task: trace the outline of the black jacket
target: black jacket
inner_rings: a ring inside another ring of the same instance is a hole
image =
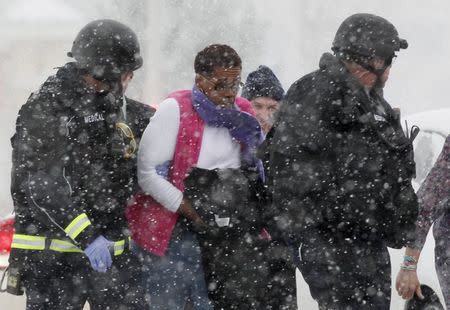
[[[384,240],[392,246],[402,246],[411,233],[418,208],[417,199],[411,185],[411,180],[415,172],[412,144],[403,132],[398,115],[384,99],[380,89],[366,93],[338,59],[330,54],[324,54],[320,62],[320,69],[300,79],[292,85],[278,115],[274,137],[265,145],[271,157],[270,161],[274,204],[277,213],[275,217],[277,228],[297,238],[307,238],[310,233],[319,232],[330,236],[375,241]]]
[[[259,235],[263,226],[258,195],[259,191],[259,175],[253,170],[242,167],[238,169],[218,169],[210,170],[198,168],[193,168],[184,182],[185,187],[184,194],[192,204],[208,228],[200,230],[196,227],[189,227],[195,229],[202,253],[202,262],[207,283],[210,283],[209,297],[215,309],[260,309],[264,307],[259,304],[261,297],[265,296],[267,285],[267,273],[268,265],[263,254],[263,247],[268,241],[260,239]],[[218,217],[223,221],[228,218],[219,228]],[[181,222],[179,227],[185,223]]]
[[[135,191],[137,185],[136,174],[136,152],[129,157],[125,157],[125,149],[133,144],[133,139],[138,142],[154,111],[151,107],[127,98],[126,121],[121,110],[123,99],[110,94],[95,93],[87,87],[73,63],[69,63],[60,69],[43,84],[38,92],[32,94],[26,103],[20,110],[16,125],[16,133],[12,138],[13,160],[11,192],[13,197],[16,221],[14,233],[69,240],[83,250],[96,237],[101,234],[112,241],[123,239],[127,232],[124,211],[128,199]],[[128,130],[124,132],[117,128],[117,123],[126,123],[131,130],[133,137]],[[71,223],[76,225],[70,229]],[[13,256],[17,250],[13,249]],[[87,216],[88,221],[82,217]]]

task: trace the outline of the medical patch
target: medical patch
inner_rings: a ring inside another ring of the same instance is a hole
[[[101,121],[104,121],[104,119],[103,115],[99,113],[94,113],[96,114],[89,115],[84,117],[85,123],[89,123]]]

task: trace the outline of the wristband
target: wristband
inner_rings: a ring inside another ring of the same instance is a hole
[[[417,260],[412,256],[408,255],[404,255],[404,257],[403,262],[406,263],[413,264],[417,264]]]
[[[417,269],[417,265],[409,265],[401,264],[400,267],[401,270],[416,271]]]

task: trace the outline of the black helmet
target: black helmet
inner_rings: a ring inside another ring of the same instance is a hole
[[[369,59],[374,57],[378,57],[384,59],[392,59],[397,51],[408,48],[408,44],[406,40],[400,38],[396,29],[390,22],[383,18],[372,14],[354,14],[346,19],[338,29],[333,42],[332,50],[336,53]]]
[[[140,52],[140,46],[136,34],[128,26],[113,20],[105,19],[103,20],[96,20],[89,23],[81,29],[74,41],[71,51],[67,56],[75,58],[79,68],[86,70],[99,80],[114,80],[118,78],[122,72],[133,71],[141,67],[143,62]]]

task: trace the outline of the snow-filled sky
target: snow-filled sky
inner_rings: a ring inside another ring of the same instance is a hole
[[[386,88],[386,96],[393,106],[400,107],[404,115],[411,113],[450,106],[447,100],[447,85],[450,68],[450,20],[447,14],[450,8],[450,2],[446,0],[417,1],[413,0],[342,0],[338,1],[332,0],[197,0],[193,1],[159,0],[114,1],[88,0],[69,1],[65,0],[20,0],[12,1],[0,0],[1,9],[0,16],[0,119],[2,126],[0,137],[0,169],[4,172],[0,177],[0,217],[12,209],[9,193],[10,149],[9,139],[14,131],[14,124],[18,109],[56,67],[68,60],[66,56],[79,29],[90,20],[101,18],[114,18],[126,23],[137,32],[141,41],[144,58],[144,66],[135,76],[129,94],[137,99],[150,104],[156,104],[171,90],[191,87],[193,75],[193,59],[199,50],[212,43],[226,43],[234,47],[243,58],[243,77],[262,63],[272,67],[286,89],[298,78],[317,68],[319,58],[323,52],[329,51],[335,32],[342,21],[352,13],[365,12],[381,15],[391,21],[398,29],[400,36],[408,40],[410,48],[400,53],[391,70],[391,78]]]

